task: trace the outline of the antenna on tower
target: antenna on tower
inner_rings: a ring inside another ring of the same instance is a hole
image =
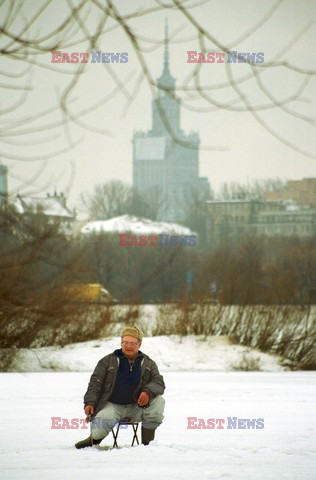
[[[165,43],[164,52],[164,69],[169,70],[169,49],[168,28],[168,21],[166,17],[165,22],[165,32],[164,45]]]

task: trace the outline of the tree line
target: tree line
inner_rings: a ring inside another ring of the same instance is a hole
[[[183,301],[220,303],[225,305],[276,304],[305,304],[315,301],[316,272],[314,266],[316,262],[316,238],[248,236],[231,238],[212,248],[206,248],[198,235],[196,247],[180,246],[121,246],[119,234],[98,234],[72,237],[64,233],[59,223],[49,221],[45,215],[22,215],[9,205],[2,208],[0,218],[0,246],[2,254],[0,261],[0,276],[1,308],[10,311],[10,306],[26,306],[30,308],[57,309],[58,305],[52,306],[52,292],[56,287],[74,283],[99,283],[105,286],[120,303],[158,303]]]

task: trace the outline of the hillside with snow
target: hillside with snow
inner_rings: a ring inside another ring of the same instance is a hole
[[[187,336],[183,337],[173,335],[169,336],[145,337],[140,349],[156,360],[161,369],[168,372],[199,371],[218,371],[244,370],[243,365],[252,365],[254,370],[273,372],[285,370],[287,368],[280,366],[281,358],[275,355],[270,355],[248,347],[232,344],[228,337],[222,336],[211,336],[207,338],[203,336]],[[11,367],[11,371],[25,372],[58,371],[91,372],[98,360],[120,346],[120,337],[117,336],[98,340],[67,345],[63,347],[45,347],[19,350]]]

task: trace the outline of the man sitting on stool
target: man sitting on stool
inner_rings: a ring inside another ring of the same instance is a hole
[[[86,415],[92,417],[92,439],[88,438],[75,444],[78,449],[88,447],[92,444],[99,444],[120,420],[128,418],[135,422],[142,422],[142,444],[147,445],[154,439],[156,429],[162,422],[165,402],[162,396],[166,387],[163,378],[160,374],[155,362],[139,350],[143,337],[142,331],[136,326],[124,328],[121,333],[121,348],[102,358],[98,363],[90,379],[87,391],[84,397],[84,410]]]

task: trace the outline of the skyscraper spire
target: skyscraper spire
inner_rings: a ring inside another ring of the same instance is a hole
[[[169,69],[169,48],[168,27],[168,23],[166,18],[165,24],[164,47],[164,53],[163,70],[162,74],[158,79],[158,87],[162,88],[163,89],[174,90],[175,86],[175,80],[172,76]]]
[[[164,45],[165,43],[164,52],[164,71],[167,71],[169,74],[169,56],[168,31],[168,21],[166,17],[165,24],[165,32]]]

